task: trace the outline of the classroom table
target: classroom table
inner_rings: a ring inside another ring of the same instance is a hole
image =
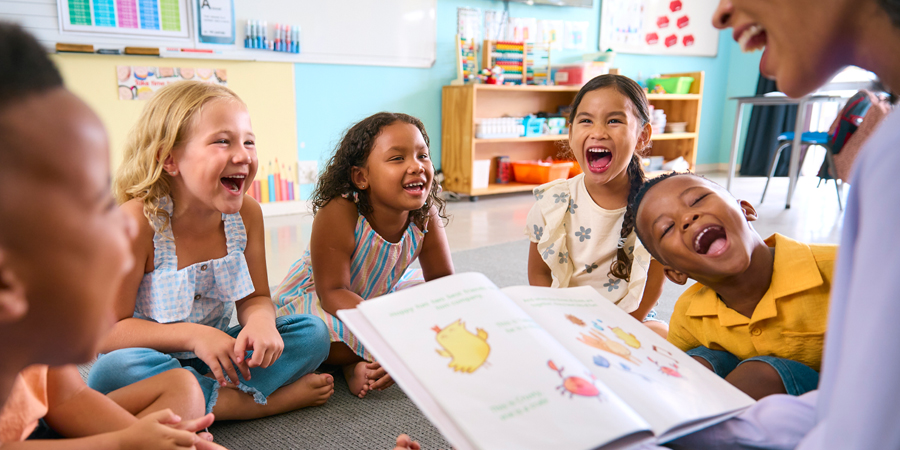
[[[789,178],[789,185],[785,208],[790,208],[792,196],[796,187],[797,179],[799,175],[800,151],[793,149],[799,149],[801,145],[802,134],[805,127],[808,105],[817,102],[842,101],[848,97],[837,95],[823,95],[819,94],[811,95],[800,98],[791,98],[779,93],[776,95],[746,96],[738,97],[731,97],[730,100],[737,100],[738,103],[731,150],[726,189],[730,190],[732,180],[734,176],[737,156],[741,138],[741,128],[745,105],[758,105],[762,106],[775,105],[785,105],[798,104],[798,110],[795,125],[793,141],[790,154],[790,164],[788,172]]]

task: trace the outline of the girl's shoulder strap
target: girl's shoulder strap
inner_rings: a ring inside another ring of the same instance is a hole
[[[237,252],[243,253],[246,248],[247,240],[246,230],[243,219],[239,211],[232,214],[222,214],[222,218],[225,230],[227,250],[229,254]]]
[[[154,231],[153,239],[154,249],[154,265],[155,269],[166,269],[177,270],[177,260],[174,237],[172,230],[171,218],[173,211],[173,204],[170,198],[166,196],[159,199],[159,207],[168,214],[169,220],[164,223],[159,217],[151,217],[147,219]]]

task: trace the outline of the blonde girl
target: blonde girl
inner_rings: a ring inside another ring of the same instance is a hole
[[[123,211],[137,220],[140,228],[132,249],[137,264],[124,283],[116,308],[119,321],[102,345],[102,354],[92,369],[88,380],[90,387],[105,393],[171,369],[183,367],[194,373],[204,391],[207,409],[223,420],[251,419],[324,403],[334,390],[331,375],[312,373],[328,355],[328,331],[320,319],[307,315],[292,315],[276,318],[267,283],[263,221],[259,205],[245,193],[256,174],[258,165],[254,135],[246,105],[231,90],[218,85],[186,81],[163,87],[148,103],[127,141],[124,160],[115,179],[114,191]],[[229,327],[234,312],[240,325]]]

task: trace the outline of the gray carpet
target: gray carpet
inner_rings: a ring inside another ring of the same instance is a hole
[[[397,385],[382,392],[372,392],[364,400],[351,395],[340,371],[334,372],[336,389],[334,395],[325,405],[253,421],[216,423],[210,429],[219,443],[233,450],[250,449],[388,449],[393,447],[395,437],[402,432],[421,442],[423,449],[446,449],[450,446]],[[527,284],[527,266],[528,240],[520,240],[477,249],[452,253],[456,272],[482,272],[500,287]],[[667,283],[657,310],[661,318],[668,320],[677,297],[685,288]],[[87,366],[82,366],[82,374],[86,376]]]

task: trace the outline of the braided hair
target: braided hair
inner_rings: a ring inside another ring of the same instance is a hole
[[[610,266],[610,275],[627,281],[630,277],[632,259],[625,248],[625,242],[634,229],[635,223],[635,212],[630,206],[638,191],[646,180],[641,161],[641,155],[649,148],[649,144],[643,148],[636,148],[626,171],[630,184],[628,199],[628,206],[624,215],[623,224],[617,246],[616,258]],[[605,88],[612,88],[629,99],[632,105],[634,114],[640,121],[640,130],[650,121],[649,104],[643,89],[634,81],[626,76],[608,74],[596,77],[586,83],[578,93],[573,101],[569,121],[570,126],[574,121],[579,105],[586,94],[593,91]]]

